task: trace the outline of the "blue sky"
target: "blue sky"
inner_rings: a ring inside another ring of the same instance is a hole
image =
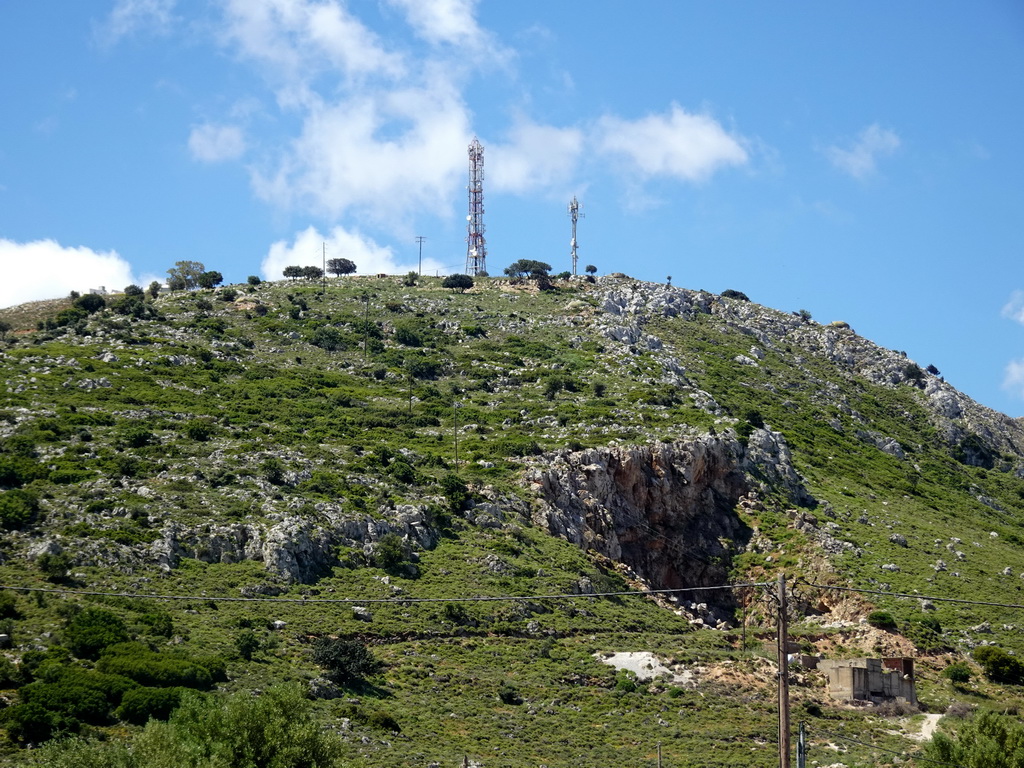
[[[1018,0],[964,2],[759,2],[464,0],[133,0],[72,2],[38,0],[0,3],[0,307],[92,287],[147,283],[180,259],[198,260],[236,282],[251,274],[277,279],[288,263],[320,263],[321,250],[356,261],[359,273],[404,273],[417,265],[416,235],[424,235],[424,272],[464,270],[467,145],[475,134],[485,146],[487,267],[493,275],[518,258],[536,258],[570,270],[567,203],[576,194],[586,214],[579,227],[580,264],[696,289],[741,290],[760,303],[787,311],[808,309],[819,322],[844,320],[865,337],[939,368],[949,381],[979,401],[1014,416],[1024,416],[1024,8]]]

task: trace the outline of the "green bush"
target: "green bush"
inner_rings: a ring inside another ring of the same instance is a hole
[[[13,489],[18,488],[37,479],[42,479],[48,475],[48,469],[28,456],[6,453],[8,454],[0,454],[0,489]]]
[[[727,298],[735,299],[748,302],[750,301],[749,297],[743,292],[731,289],[728,289],[722,292],[721,296]]]
[[[1020,685],[1024,684],[1024,664],[1001,648],[994,646],[983,646],[975,649],[972,655],[977,662],[982,666],[986,676],[993,682]]]
[[[422,339],[414,326],[407,323],[403,323],[395,326],[395,338],[396,342],[404,346],[413,347],[418,347],[422,346]]]
[[[93,724],[102,724],[107,721],[110,713],[110,704],[106,696],[95,688],[70,682],[51,683],[36,681],[20,688],[19,695],[22,703],[36,705],[49,711],[59,713],[71,718]]]
[[[343,333],[336,328],[329,326],[321,326],[314,331],[311,338],[310,343],[323,349],[329,351],[339,350],[345,348],[345,343]]]
[[[142,731],[126,741],[69,739],[49,744],[39,750],[35,763],[42,768],[214,768],[336,768],[340,743],[314,719],[310,705],[297,687],[272,689],[257,697],[242,692],[226,698],[204,697],[190,691],[182,692],[180,705],[172,712],[168,721],[150,720]]]
[[[123,642],[106,648],[97,663],[97,669],[103,673],[121,675],[145,686],[162,687],[184,687],[207,691],[212,685],[216,676],[223,674],[219,663],[212,672],[209,666],[213,661],[187,657],[167,652],[156,652],[138,642]]]
[[[867,619],[868,624],[876,628],[888,631],[894,631],[897,627],[897,623],[892,614],[884,610],[876,610],[868,614]]]
[[[313,642],[312,655],[313,662],[324,670],[324,677],[339,684],[350,685],[360,682],[365,677],[380,671],[382,665],[360,641],[340,638],[319,638]]]
[[[80,726],[78,721],[51,711],[38,704],[20,703],[0,711],[0,720],[6,728],[8,738],[13,742],[19,744],[39,744],[59,733],[76,733]]]
[[[184,433],[187,438],[199,442],[206,442],[215,432],[215,428],[213,424],[208,421],[200,419],[194,419],[187,422],[184,428]]]
[[[971,670],[968,664],[964,662],[953,662],[943,670],[942,675],[951,682],[960,684],[969,682],[972,676]]]
[[[36,559],[36,564],[47,580],[56,583],[62,583],[67,577],[67,573],[71,566],[71,562],[68,556],[63,553],[44,553]]]
[[[17,600],[13,592],[8,590],[0,591],[0,619],[13,618],[19,617],[20,613],[17,604]]]
[[[65,637],[68,647],[74,655],[80,658],[96,659],[102,650],[109,646],[127,641],[128,633],[123,621],[115,614],[101,608],[87,608],[76,615],[70,622],[65,632]]]
[[[143,725],[151,719],[168,720],[173,710],[179,706],[183,693],[189,689],[180,687],[164,688],[155,688],[139,687],[127,692],[114,714],[121,720],[138,725]]]
[[[967,721],[958,729],[955,738],[939,731],[925,747],[926,759],[938,765],[957,766],[974,766],[988,768],[1020,768],[1024,763],[1024,727],[1017,717],[993,712],[982,712]]]
[[[19,488],[0,492],[0,526],[7,530],[14,530],[22,528],[35,520],[38,512],[38,500],[35,495]]]
[[[499,689],[498,693],[498,697],[501,702],[508,705],[517,705],[522,704],[522,699],[516,689],[509,682],[504,682]]]
[[[0,689],[13,688],[22,685],[25,681],[23,672],[6,657],[0,655]]]
[[[406,563],[408,559],[404,543],[401,537],[394,533],[388,533],[381,537],[373,547],[373,559],[376,566],[389,571],[399,568]]]
[[[255,652],[259,650],[260,646],[260,642],[258,636],[250,630],[246,630],[236,636],[235,641],[236,649],[241,657],[247,661],[251,660]]]

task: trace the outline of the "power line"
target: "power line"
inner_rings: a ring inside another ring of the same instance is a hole
[[[938,597],[926,595],[893,592],[889,591],[816,584],[799,580],[795,584],[821,589],[837,591],[843,591],[892,597],[898,597],[944,602],[1015,609],[1024,609],[1024,605],[972,600],[957,598]]]
[[[518,596],[505,595],[493,596],[465,596],[430,598],[399,597],[381,598],[239,597],[196,595],[164,595],[147,593],[109,592],[0,585],[0,590],[7,590],[34,593],[127,598],[133,599],[180,600],[195,601],[285,603],[310,604],[389,604],[404,605],[420,603],[485,602],[518,602],[534,600],[576,600],[588,598],[617,597],[640,597],[665,594],[697,591],[726,590],[742,588],[772,586],[767,583],[746,583],[740,584],[666,589],[584,593],[566,593]]]

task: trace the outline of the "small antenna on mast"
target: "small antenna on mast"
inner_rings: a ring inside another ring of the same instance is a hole
[[[571,249],[572,273],[575,277],[577,273],[577,263],[578,259],[577,248],[577,222],[579,218],[585,218],[585,214],[581,212],[582,205],[578,201],[575,195],[568,206],[568,214],[571,218],[572,226]]]

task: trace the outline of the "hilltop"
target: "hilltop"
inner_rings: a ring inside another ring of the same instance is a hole
[[[669,765],[759,765],[775,735],[771,589],[725,585],[772,583],[782,571],[795,587],[794,634],[804,650],[834,656],[915,655],[922,703],[940,713],[949,705],[1020,706],[1020,687],[984,681],[953,688],[939,673],[983,643],[1024,655],[1020,611],[927,598],[1021,604],[1024,583],[1024,422],[984,408],[943,380],[937,368],[875,345],[841,321],[827,323],[757,305],[735,290],[716,294],[610,276],[552,281],[479,278],[467,292],[448,290],[436,278],[350,277],[319,283],[296,281],[174,293],[70,314],[66,303],[38,312],[4,310],[14,327],[0,354],[5,399],[0,414],[1,584],[54,591],[19,594],[5,617],[11,663],[61,658],[76,618],[99,606],[123,622],[126,636],[162,653],[217,659],[207,686],[242,692],[289,680],[317,693],[316,714],[341,729],[346,757],[365,765],[456,764],[464,755],[488,765],[638,764],[661,742]],[[820,677],[807,672],[793,686],[817,750],[848,736],[898,753],[914,751],[902,725],[828,703]],[[366,688],[339,691],[319,680],[310,645],[320,636],[358,637],[385,665]],[[602,663],[601,657],[626,652],[654,652],[673,672],[649,683]],[[708,587],[654,599],[601,593]],[[848,764],[871,759],[871,749],[844,742]],[[893,620],[885,629],[865,622],[878,609]],[[8,698],[26,681],[11,671]],[[468,601],[472,597],[517,597],[513,602]]]

